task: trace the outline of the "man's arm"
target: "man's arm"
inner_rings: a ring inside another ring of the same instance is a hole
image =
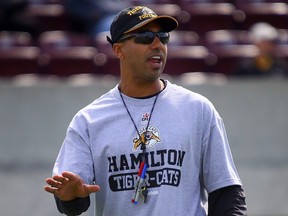
[[[242,187],[238,185],[232,185],[234,186],[230,186],[219,189],[210,193],[209,192],[208,203],[208,215],[211,216],[247,216],[247,209],[245,199],[245,195]]]

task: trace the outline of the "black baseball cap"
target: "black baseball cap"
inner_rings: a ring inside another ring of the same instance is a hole
[[[143,6],[131,6],[119,12],[114,19],[110,27],[110,32],[111,38],[107,36],[107,41],[112,45],[118,41],[123,35],[133,31],[144,26],[153,21],[157,20],[157,21],[165,31],[169,32],[175,29],[178,25],[178,21],[174,18],[170,16],[166,15],[164,15],[158,16],[154,11],[147,7]]]

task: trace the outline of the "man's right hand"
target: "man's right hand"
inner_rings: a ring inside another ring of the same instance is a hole
[[[84,184],[84,183],[80,176],[77,175],[71,172],[64,172],[60,175],[56,175],[51,178],[47,178],[46,181],[47,185],[44,187],[45,191],[46,191],[53,194],[63,201],[70,201],[76,198],[83,198],[88,196],[92,193],[97,192],[101,189],[98,185],[92,185]]]

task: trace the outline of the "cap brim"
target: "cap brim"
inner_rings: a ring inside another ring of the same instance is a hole
[[[154,21],[155,21],[159,22],[161,27],[166,31],[169,32],[177,28],[178,26],[178,21],[174,18],[170,16],[166,16],[165,15],[161,16],[158,16],[144,21],[138,24],[127,31],[124,32],[124,34],[134,31]]]

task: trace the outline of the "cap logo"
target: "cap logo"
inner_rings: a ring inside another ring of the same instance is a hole
[[[157,15],[153,14],[144,14],[140,16],[139,17],[140,21],[141,20],[150,18],[157,17]]]
[[[142,6],[138,6],[134,8],[133,9],[128,11],[127,14],[128,15],[132,16],[132,15],[136,13],[143,8]]]
[[[146,7],[138,6],[136,7],[131,10],[127,12],[128,13],[126,14],[131,16],[135,14],[140,10],[142,10],[141,13],[143,13],[139,16],[139,20],[149,19],[150,18],[157,17],[157,16],[154,11]]]

